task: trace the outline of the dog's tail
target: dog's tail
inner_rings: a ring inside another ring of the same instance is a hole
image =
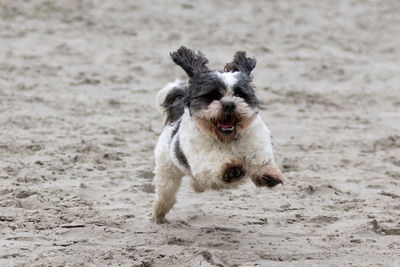
[[[184,112],[184,99],[186,95],[187,83],[179,80],[174,81],[176,82],[169,83],[159,91],[156,97],[156,103],[157,107],[165,120],[165,125],[174,122],[182,116]]]

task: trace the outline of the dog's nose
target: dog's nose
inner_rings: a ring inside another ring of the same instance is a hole
[[[222,104],[222,108],[224,112],[233,112],[235,109],[236,105],[235,103],[230,101],[231,102],[223,102]]]

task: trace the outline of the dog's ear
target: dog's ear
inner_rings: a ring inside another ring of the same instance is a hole
[[[176,64],[182,67],[189,77],[191,78],[197,73],[205,72],[209,71],[208,67],[205,65],[208,63],[208,59],[206,58],[202,52],[198,51],[197,55],[194,51],[183,46],[181,46],[176,52],[170,53],[171,58],[174,62]]]
[[[234,56],[233,61],[229,63],[226,63],[224,70],[226,72],[235,71],[239,71],[248,75],[250,75],[251,71],[255,68],[256,64],[256,60],[254,58],[250,58],[246,57],[246,52],[242,51],[237,51]]]

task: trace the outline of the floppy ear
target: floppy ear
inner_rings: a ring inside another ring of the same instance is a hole
[[[237,51],[234,56],[233,61],[225,65],[224,70],[226,72],[235,71],[239,71],[244,73],[248,75],[250,75],[251,71],[255,68],[256,64],[256,60],[254,58],[250,58],[246,57],[246,52],[242,51]]]
[[[208,59],[206,58],[202,52],[198,51],[197,55],[194,51],[183,46],[181,46],[176,52],[170,53],[171,58],[174,62],[176,64],[182,67],[189,77],[191,78],[197,73],[205,72],[209,71],[208,67],[205,65],[208,63]]]

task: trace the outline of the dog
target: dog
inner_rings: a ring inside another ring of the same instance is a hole
[[[208,190],[218,190],[235,188],[249,179],[258,187],[272,187],[283,183],[282,175],[274,160],[274,156],[271,142],[270,131],[259,115],[259,102],[252,84],[252,78],[251,71],[256,67],[256,59],[246,57],[246,52],[240,51],[236,52],[232,61],[226,64],[223,71],[214,71],[207,69],[208,60],[201,51],[196,52],[183,46],[175,52],[170,53],[171,59],[187,73],[189,79],[187,82],[178,80],[168,84],[158,92],[155,102],[166,122],[155,149],[155,167],[156,197],[153,216],[156,223],[166,223],[165,216],[176,202],[176,195],[184,175],[191,177],[191,185],[194,191],[198,193]]]

